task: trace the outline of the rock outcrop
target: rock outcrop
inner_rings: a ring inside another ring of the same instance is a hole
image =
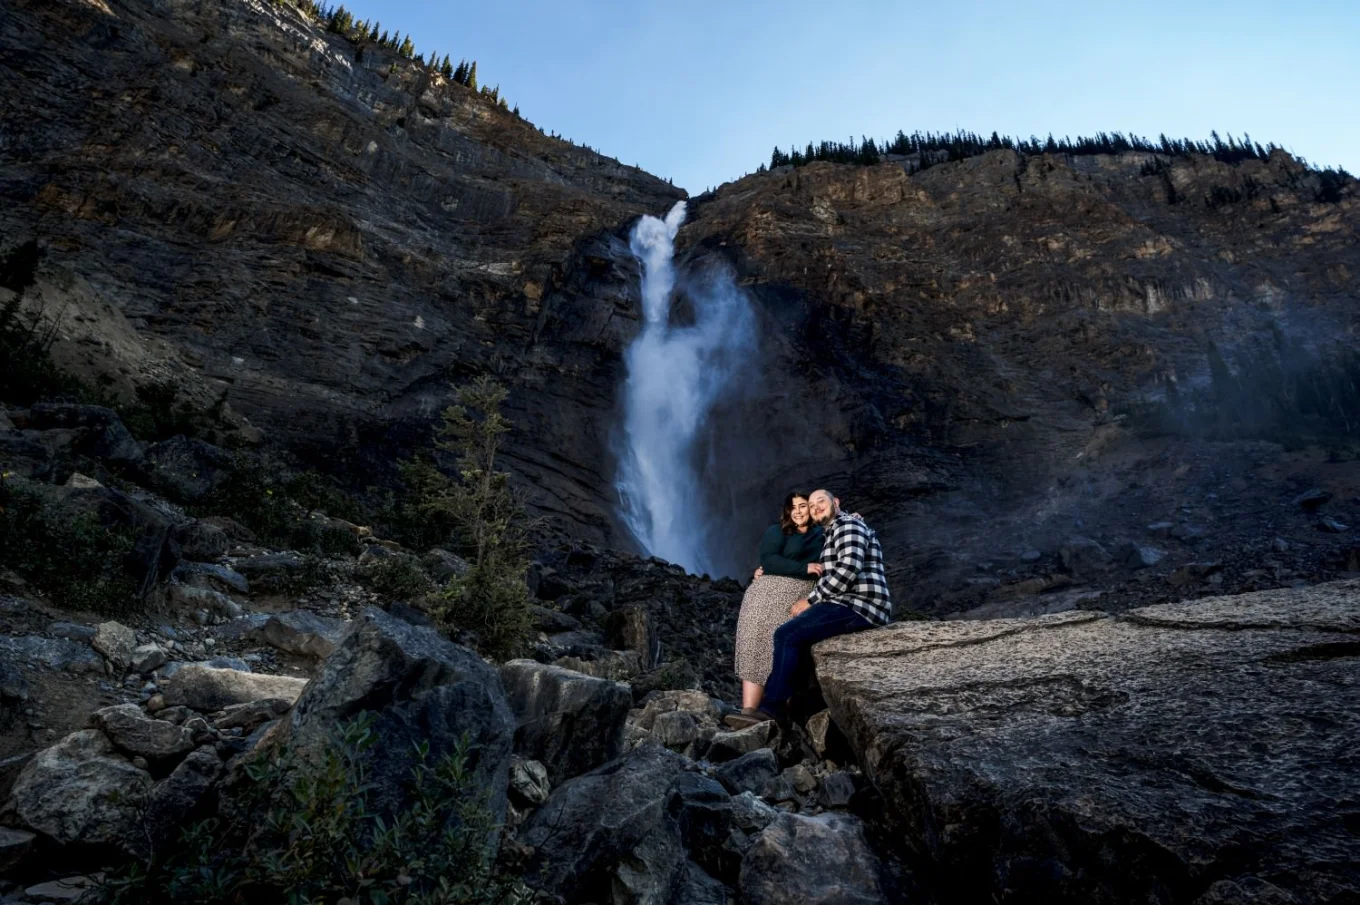
[[[1121,618],[1081,611],[1026,620],[906,624],[826,642],[816,649],[817,669],[832,715],[846,732],[905,838],[905,850],[941,902],[1012,901],[1087,902],[1162,901],[1216,903],[1262,901],[1336,902],[1360,895],[1360,837],[1356,836],[1360,694],[1355,661],[1360,653],[1360,580],[1132,610]]]

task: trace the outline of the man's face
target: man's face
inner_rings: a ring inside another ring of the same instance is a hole
[[[817,524],[825,526],[831,522],[835,515],[835,501],[828,495],[824,493],[813,493],[809,501],[812,518]]]

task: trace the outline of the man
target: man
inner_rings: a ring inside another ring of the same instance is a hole
[[[793,604],[789,613],[793,617],[774,632],[774,665],[765,687],[762,705],[754,711],[729,714],[724,722],[737,729],[765,720],[781,718],[793,690],[792,683],[808,659],[811,645],[831,637],[888,624],[892,617],[891,601],[883,566],[882,551],[875,532],[857,517],[841,512],[839,500],[823,488],[808,497],[813,521],[825,528],[826,536],[821,558],[822,572],[810,596]]]

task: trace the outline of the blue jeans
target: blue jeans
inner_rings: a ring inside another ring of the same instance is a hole
[[[787,621],[777,628],[773,637],[773,667],[765,687],[762,706],[777,713],[793,694],[795,680],[809,659],[810,648],[815,643],[836,636],[872,628],[872,624],[848,606],[827,602],[812,606],[796,617]]]

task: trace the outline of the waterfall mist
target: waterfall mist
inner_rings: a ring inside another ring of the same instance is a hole
[[[710,529],[713,519],[703,478],[707,433],[715,404],[737,392],[741,373],[757,348],[751,304],[726,270],[711,268],[684,282],[681,293],[688,306],[673,305],[677,280],[674,258],[674,239],[685,217],[686,203],[681,200],[664,219],[643,215],[632,231],[629,247],[642,264],[643,325],[625,354],[627,376],[622,395],[623,414],[616,485],[621,519],[646,553],[679,564],[691,572],[719,574],[713,545],[721,540]]]

